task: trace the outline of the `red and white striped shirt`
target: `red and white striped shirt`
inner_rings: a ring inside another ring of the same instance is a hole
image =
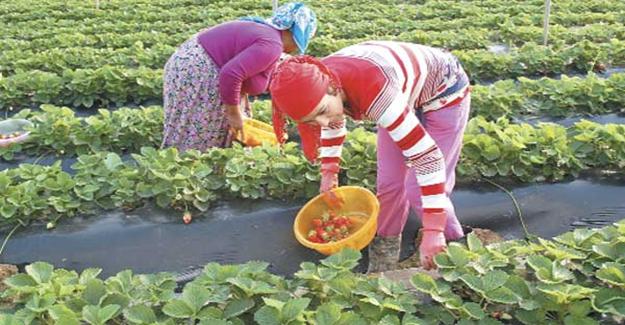
[[[422,192],[422,203],[425,212],[441,212],[452,204],[445,192],[445,163],[441,151],[417,118],[416,109],[421,109],[425,112],[449,106],[461,100],[468,93],[469,82],[457,59],[449,53],[430,47],[407,43],[384,41],[362,43],[347,47],[321,60],[340,78],[347,100],[346,113],[356,120],[367,119],[375,121],[379,127],[385,128],[402,151],[408,167],[416,169],[416,176]],[[322,163],[339,162],[343,143],[346,134],[345,121],[322,128],[321,135],[320,159]]]

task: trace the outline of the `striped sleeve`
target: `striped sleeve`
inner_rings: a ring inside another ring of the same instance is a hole
[[[395,92],[394,100],[385,107],[380,107],[376,109],[380,113],[376,123],[387,130],[394,141],[402,151],[408,167],[415,169],[416,177],[422,193],[422,204],[425,213],[443,212],[451,203],[445,191],[446,176],[445,171],[445,162],[441,151],[420,122],[413,110],[408,107],[408,100],[398,87],[393,87]]]
[[[345,118],[341,121],[336,123],[332,123],[327,127],[322,127],[321,132],[320,151],[319,156],[322,164],[334,163],[339,164],[344,140],[346,135],[346,127]]]

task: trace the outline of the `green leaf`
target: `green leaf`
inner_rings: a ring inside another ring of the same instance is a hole
[[[163,307],[163,313],[169,316],[176,318],[187,318],[191,317],[195,314],[195,310],[187,302],[178,299],[174,299],[169,302]]]
[[[59,322],[62,318],[63,320],[71,322],[71,324],[80,324],[77,313],[73,311],[66,306],[61,304],[57,304],[48,308],[48,311],[50,315],[55,321]]]
[[[617,315],[621,317],[625,317],[625,290],[614,288],[601,288],[593,295],[592,300],[592,306],[597,310],[604,313],[611,313]]]
[[[199,325],[232,325],[232,322],[230,322],[226,320],[214,318],[210,317],[211,318],[202,319],[199,323]]]
[[[153,310],[149,307],[145,305],[135,305],[125,310],[124,313],[125,318],[134,323],[141,324],[150,324],[156,322],[156,317]]]
[[[273,325],[280,324],[280,316],[279,311],[272,307],[266,306],[262,306],[254,315],[254,320],[260,325]]]
[[[532,256],[528,256],[527,261],[530,266],[536,271],[543,269],[550,270],[552,265],[552,261],[549,259],[543,256],[539,255],[530,255]]]
[[[84,270],[83,270],[81,274],[80,273],[79,283],[85,285],[89,280],[97,278],[97,276],[101,273],[102,269],[96,268],[88,268]]]
[[[109,305],[100,309],[98,313],[98,316],[102,323],[106,323],[108,320],[112,319],[115,314],[119,311],[120,307],[121,306],[115,305]]]
[[[485,296],[489,301],[505,304],[513,304],[518,302],[519,298],[509,289],[504,287],[501,287],[491,291],[488,291]]]
[[[194,314],[198,312],[211,298],[211,292],[207,289],[198,285],[187,285],[184,289],[182,294],[182,298],[193,310]]]
[[[101,325],[106,324],[107,321],[111,319],[114,315],[121,308],[116,305],[109,305],[105,307],[101,308],[97,306],[90,305],[84,307],[82,313],[84,319],[88,322],[93,325]]]
[[[293,299],[288,301],[284,306],[282,310],[282,318],[285,320],[293,320],[299,316],[308,306],[311,300],[308,298],[299,298]]]
[[[471,302],[468,303],[464,303],[463,306],[463,310],[473,319],[477,319],[477,320],[485,318],[485,314],[481,308],[479,304]]]
[[[130,298],[128,296],[116,293],[110,293],[105,295],[103,300],[102,300],[100,305],[103,306],[111,305],[112,304],[120,306],[122,309],[127,307],[128,306],[130,302]]]
[[[5,283],[9,286],[15,288],[28,287],[32,287],[37,286],[37,282],[30,275],[22,273],[18,273],[5,280]]]
[[[455,265],[461,267],[467,265],[469,262],[469,251],[457,244],[453,243],[448,246],[447,250],[447,254]]]
[[[267,306],[272,307],[279,311],[280,311],[284,308],[285,302],[275,299],[263,297],[262,299]]]
[[[382,318],[378,324],[383,325],[399,325],[401,324],[400,320],[397,315],[393,315],[389,314]]]
[[[246,312],[254,307],[255,303],[253,299],[247,298],[243,298],[241,299],[237,299],[229,302],[224,309],[224,313],[223,317],[230,318],[238,316]]]
[[[591,301],[587,300],[584,300],[580,301],[575,301],[570,304],[568,308],[571,315],[579,317],[583,317],[587,316],[590,312],[592,308]]]
[[[361,253],[355,249],[347,248],[325,259],[321,260],[321,264],[331,268],[339,269],[344,270],[350,270],[357,266],[359,261],[361,257]]]
[[[24,325],[24,322],[16,317],[12,315],[4,314],[0,314],[0,325]]]
[[[222,319],[224,316],[224,312],[220,309],[216,307],[204,307],[196,316],[200,319]]]
[[[478,277],[474,275],[470,274],[465,274],[461,276],[460,277],[460,281],[461,280],[472,290],[483,294],[485,291],[483,287],[482,280]]]
[[[413,286],[418,290],[427,293],[429,293],[436,290],[436,283],[435,281],[430,275],[422,273],[417,273],[411,277],[410,281]]]
[[[342,308],[337,304],[332,302],[328,302],[318,307],[316,312],[315,317],[316,324],[321,325],[333,325],[339,320],[341,316],[341,312]]]
[[[54,269],[52,265],[48,263],[42,262],[37,262],[26,266],[26,270],[27,274],[31,276],[36,282],[41,284],[43,283],[47,283],[50,279],[52,275]]]
[[[546,318],[546,314],[544,309],[538,309],[530,311],[526,310],[517,310],[515,313],[515,318],[522,322],[524,324],[529,325],[544,324]]]
[[[600,269],[596,273],[596,277],[605,282],[614,286],[618,286],[625,289],[625,266],[617,263],[607,262],[602,265]]]
[[[516,295],[523,298],[529,298],[531,295],[530,290],[528,284],[524,279],[517,275],[510,275],[506,283],[505,287],[509,289]]]
[[[611,243],[597,244],[593,246],[593,251],[600,255],[610,259],[613,261],[619,261],[625,259],[625,242],[617,242],[615,243]]]
[[[601,324],[597,321],[591,318],[587,317],[583,317],[571,315],[569,315],[565,317],[564,322],[565,325],[598,325]]]
[[[427,322],[426,321],[411,314],[407,314],[403,317],[401,325],[427,325],[431,323]]]
[[[484,149],[482,153],[483,157],[485,158],[489,161],[493,161],[497,159],[501,156],[500,148],[496,145],[490,145],[485,148]]]
[[[484,248],[482,243],[480,239],[473,233],[469,233],[467,237],[467,243],[470,251],[474,252],[478,252],[483,250]]]
[[[102,298],[106,293],[106,288],[102,280],[96,279],[90,279],[87,283],[84,291],[82,297],[88,304],[93,305],[99,306]]]
[[[505,272],[498,270],[493,271],[489,272],[484,276],[482,278],[482,287],[484,291],[490,291],[499,288],[505,284],[509,277]]]
[[[25,306],[28,309],[37,313],[42,313],[55,303],[56,300],[53,294],[47,294],[42,296],[38,295],[33,295],[28,301]]]

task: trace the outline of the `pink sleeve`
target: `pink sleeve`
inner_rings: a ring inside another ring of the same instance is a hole
[[[240,100],[240,95],[243,81],[251,77],[264,72],[272,67],[279,58],[282,52],[282,45],[272,40],[260,39],[248,47],[222,66],[219,75],[219,92],[223,103],[229,105],[238,105]]]

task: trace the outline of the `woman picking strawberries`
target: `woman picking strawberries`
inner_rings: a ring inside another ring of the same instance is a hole
[[[270,87],[274,107],[273,118],[275,134],[281,139],[284,131],[285,114],[297,122],[305,155],[311,160],[320,159],[322,179],[320,191],[325,192],[336,186],[342,147],[346,132],[345,114],[355,120],[370,119],[377,123],[377,195],[381,205],[376,238],[369,247],[369,272],[379,272],[395,268],[399,258],[402,229],[405,225],[410,205],[421,216],[423,237],[419,248],[422,265],[427,268],[434,268],[433,257],[446,248],[446,240],[454,240],[464,236],[449,197],[455,183],[455,169],[461,149],[463,133],[468,119],[470,103],[469,80],[457,59],[449,53],[429,47],[407,43],[376,41],[353,45],[320,60],[307,56],[293,57],[280,64],[273,75]]]

